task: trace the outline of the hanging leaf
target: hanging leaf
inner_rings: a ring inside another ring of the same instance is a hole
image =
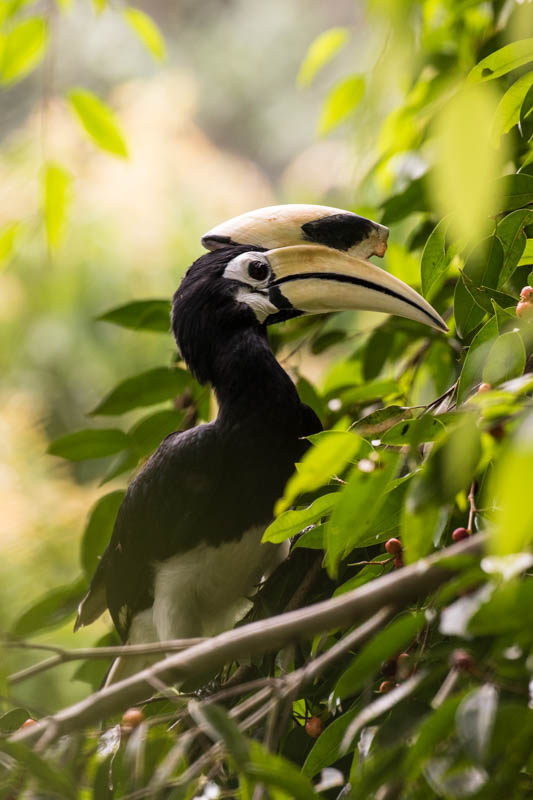
[[[47,452],[52,455],[59,456],[72,461],[79,461],[87,459],[102,458],[112,455],[128,448],[130,441],[128,436],[121,429],[85,429],[58,438],[49,445]]]
[[[59,587],[46,593],[40,598],[14,622],[10,630],[10,635],[17,637],[24,637],[42,630],[62,624],[74,614],[83,595],[86,590],[87,585],[85,577],[81,577],[74,583]]]
[[[45,167],[43,174],[43,202],[46,234],[49,247],[53,248],[58,246],[62,240],[70,199],[70,193],[72,182],[72,177],[62,166],[56,163],[48,163]]]
[[[458,404],[462,404],[477,385],[481,383],[483,371],[488,354],[499,332],[497,319],[494,315],[480,330],[474,338],[469,348],[461,374],[458,386]]]
[[[125,495],[124,490],[117,490],[101,497],[92,508],[82,537],[80,552],[81,565],[85,574],[90,581],[98,564],[100,558],[110,540],[118,510]]]
[[[314,491],[325,484],[334,476],[342,472],[359,448],[361,440],[358,436],[350,432],[336,431],[326,431],[313,437],[314,445],[307,451],[297,469],[286,484],[284,495],[276,504],[275,511],[277,516],[288,508],[301,493]]]
[[[105,103],[92,93],[83,89],[75,89],[68,93],[69,106],[90,138],[96,143],[98,147],[119,157],[128,158],[128,152],[124,137],[113,112]]]
[[[165,43],[160,30],[152,18],[139,9],[128,7],[122,11],[127,22],[135,32],[140,40],[156,61],[161,62],[165,59],[166,55]]]
[[[0,229],[0,267],[8,263],[14,247],[16,239],[20,229],[20,224],[16,222],[7,225]]]
[[[533,210],[529,209],[519,209],[505,216],[499,223],[496,230],[496,235],[502,244],[503,248],[503,263],[498,282],[498,286],[502,287],[511,276],[518,265],[526,244],[526,236],[523,228],[533,223]]]
[[[349,725],[357,712],[357,709],[352,709],[339,717],[326,727],[307,756],[302,768],[302,773],[310,778],[314,777],[320,770],[336,762],[342,755],[340,750],[342,741]]]
[[[518,174],[506,175],[498,179],[497,183],[498,185],[497,191],[499,192],[501,210],[513,211],[512,210],[524,207],[533,202],[533,176],[525,173],[516,173]]]
[[[512,331],[499,336],[493,344],[488,354],[482,375],[483,381],[495,386],[503,382],[522,375],[524,370],[526,359],[526,354],[522,338],[518,332]]]
[[[498,238],[493,236],[486,239],[476,246],[468,258],[464,268],[465,277],[468,281],[457,281],[454,299],[454,311],[458,333],[461,338],[465,338],[482,320],[485,314],[484,309],[479,307],[467,288],[470,281],[477,287],[483,286],[493,288],[497,286],[503,263],[503,248]]]
[[[0,71],[1,79],[4,84],[12,84],[24,78],[43,58],[47,47],[49,34],[46,20],[39,17],[32,17],[15,24],[5,37],[1,51]]]
[[[306,86],[310,85],[315,76],[334,56],[338,52],[345,46],[349,38],[349,33],[346,28],[336,27],[327,30],[323,32],[313,40],[308,49],[300,68],[297,78],[297,83],[301,86]]]
[[[344,80],[333,88],[326,97],[318,126],[319,134],[323,135],[327,134],[347,118],[356,108],[364,95],[365,87],[365,82],[363,77],[359,75],[354,75]]]
[[[431,298],[440,286],[449,266],[450,259],[447,254],[446,241],[446,234],[449,224],[449,220],[444,217],[434,229],[427,240],[426,244],[423,251],[421,263],[421,282],[423,295],[427,298]]]
[[[506,133],[520,121],[522,105],[529,90],[533,85],[533,71],[522,76],[510,86],[502,98],[497,108],[493,121],[491,132],[491,138],[494,146],[498,146],[500,137]]]
[[[165,437],[174,432],[179,430],[184,417],[185,411],[163,410],[143,418],[132,427],[128,432],[128,436],[132,442],[133,446],[137,451],[139,456],[143,456],[154,451],[158,447]]]
[[[500,48],[483,59],[471,70],[468,76],[468,81],[472,83],[482,81],[492,80],[505,74],[533,60],[533,38],[519,40]]]
[[[0,716],[0,733],[5,734],[9,734],[17,731],[26,720],[31,716],[25,708],[14,708]]]
[[[166,300],[143,300],[132,302],[109,310],[97,318],[100,321],[106,321],[128,329],[169,333],[170,323],[171,302]]]
[[[190,375],[183,369],[169,369],[162,367],[152,369],[121,382],[95,409],[91,411],[89,415],[119,415],[136,408],[153,405],[163,401],[171,399],[183,392],[190,382]]]
[[[283,513],[272,522],[263,535],[262,542],[280,543],[300,532],[310,525],[314,524],[323,517],[328,515],[338,499],[339,493],[328,493],[316,499],[311,505],[304,509],[290,510]]]

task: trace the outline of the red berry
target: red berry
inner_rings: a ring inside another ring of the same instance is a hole
[[[533,303],[529,302],[520,301],[516,307],[516,314],[522,319],[529,320],[533,320]]]
[[[400,540],[396,538],[390,538],[385,544],[385,548],[388,553],[392,555],[399,556],[402,552],[402,545]]]
[[[143,721],[144,717],[143,712],[138,708],[133,707],[126,710],[122,717],[122,721],[123,725],[127,726],[136,727]]]
[[[31,718],[27,718],[22,724],[19,729],[20,730],[30,727],[36,724],[36,720],[35,720]]]
[[[384,681],[380,684],[379,689],[379,693],[387,693],[394,689],[396,685],[395,682],[391,681]]]
[[[467,529],[463,527],[459,527],[454,530],[452,534],[452,538],[454,542],[458,542],[469,537],[471,533]]]
[[[526,302],[532,302],[533,300],[533,288],[530,286],[526,286],[524,287],[523,287],[520,293],[520,300]]]
[[[457,649],[452,652],[450,661],[452,666],[461,671],[470,671],[474,665],[473,657],[469,651],[462,649]]]
[[[394,558],[394,567],[397,569],[402,568],[404,565],[403,559],[401,555],[399,555]]]
[[[318,738],[323,730],[323,724],[320,718],[316,716],[312,716],[306,721],[305,726],[306,733],[312,738]]]
[[[478,388],[477,393],[481,393],[486,392],[491,390],[492,388],[491,384],[487,383],[483,383],[482,382]]]

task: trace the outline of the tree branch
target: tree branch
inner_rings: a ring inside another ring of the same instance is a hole
[[[145,698],[150,689],[150,681],[154,678],[171,683],[219,669],[226,663],[243,657],[277,650],[292,641],[362,621],[386,605],[403,606],[437,588],[462,567],[455,560],[447,561],[452,556],[480,554],[485,538],[483,534],[476,534],[425,559],[374,580],[370,583],[338,597],[226,632],[190,648],[186,651],[169,656],[147,669],[91,695],[84,700],[36,723],[11,737],[13,741],[35,742],[53,725],[57,736],[95,723]]]

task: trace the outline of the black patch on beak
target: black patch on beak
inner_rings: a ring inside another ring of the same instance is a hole
[[[308,222],[301,226],[305,238],[309,241],[343,251],[348,250],[368,237],[374,228],[373,223],[369,220],[352,213],[329,215],[320,219]]]
[[[232,246],[237,246],[237,243],[232,240],[229,236],[217,235],[210,235],[202,237],[201,242],[206,249],[213,250],[225,247]]]

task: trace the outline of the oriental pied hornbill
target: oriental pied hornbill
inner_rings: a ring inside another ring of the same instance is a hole
[[[112,537],[80,607],[76,627],[92,623],[107,607],[123,640],[132,643],[211,635],[231,627],[243,613],[257,584],[286,555],[286,548],[261,543],[262,532],[272,519],[274,503],[307,447],[305,437],[322,429],[312,409],[301,403],[293,383],[276,360],[268,344],[266,325],[300,315],[351,309],[377,310],[406,317],[446,332],[446,325],[432,307],[410,287],[365,259],[386,252],[388,228],[351,213],[322,206],[288,205],[257,210],[223,223],[206,234],[201,241],[208,250],[188,270],[173,298],[172,326],[177,345],[190,370],[201,383],[211,382],[218,400],[219,413],[214,422],[168,436],[133,480],[119,510]],[[108,678],[108,683],[146,666],[147,660],[117,659]]]

